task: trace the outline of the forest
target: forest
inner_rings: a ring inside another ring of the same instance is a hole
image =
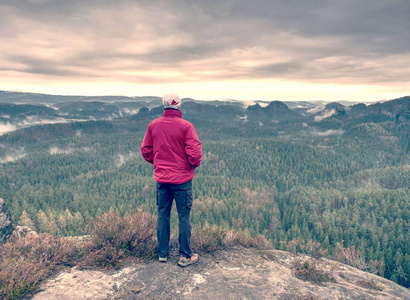
[[[375,273],[410,288],[410,127],[409,96],[381,104],[347,107],[340,105],[326,107],[333,110],[332,116],[319,118],[291,110],[283,102],[275,101],[264,107],[256,104],[245,109],[237,105],[202,104],[194,102],[183,103],[183,117],[194,124],[203,148],[203,159],[193,181],[194,201],[192,212],[193,228],[216,226],[248,232],[252,235],[262,234],[278,249],[314,254],[319,252],[331,258],[340,258],[340,253],[353,252],[356,259],[350,263],[364,270]],[[112,209],[124,215],[140,208],[156,214],[155,183],[152,177],[153,167],[144,161],[140,154],[140,146],[148,124],[162,113],[162,107],[149,108],[143,107],[138,113],[109,120],[85,121],[34,126],[17,130],[0,136],[0,197],[5,200],[16,223],[31,227],[37,231],[67,236],[86,234],[89,221]],[[172,221],[174,228],[177,221],[174,213]]]

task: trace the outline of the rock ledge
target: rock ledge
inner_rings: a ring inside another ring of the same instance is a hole
[[[206,299],[278,299],[283,300],[300,299],[410,299],[410,291],[390,281],[373,274],[367,273],[343,264],[325,259],[314,259],[310,257],[276,250],[265,250],[241,249],[224,250],[200,256],[199,264],[185,268],[181,268],[176,265],[177,257],[171,257],[168,262],[164,264],[152,260],[143,262],[133,261],[127,262],[126,267],[116,272],[104,273],[100,271],[80,270],[75,268],[66,270],[47,282],[41,287],[41,291],[33,297],[34,300],[53,299],[69,300],[74,299]],[[330,275],[334,279],[319,284],[299,279],[295,276],[294,267],[296,261],[314,263],[317,268]]]

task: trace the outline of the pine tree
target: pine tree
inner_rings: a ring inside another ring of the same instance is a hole
[[[24,209],[22,213],[22,214],[19,219],[18,224],[22,226],[26,226],[33,230],[36,230],[36,227],[34,223],[28,215]]]
[[[39,231],[40,232],[42,233],[47,232],[49,221],[47,215],[40,209],[37,214],[37,227]]]

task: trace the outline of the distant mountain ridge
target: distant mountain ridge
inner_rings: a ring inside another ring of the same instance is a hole
[[[161,100],[161,97],[151,96],[138,96],[134,97],[122,96],[85,96],[77,95],[79,96],[65,95],[53,95],[36,93],[14,92],[4,91],[0,91],[0,103],[32,103],[58,103],[65,102],[88,101],[96,101],[115,102],[120,101],[124,102],[133,101],[144,101],[148,102],[156,100]]]
[[[342,123],[359,123],[392,121],[398,123],[408,122],[410,118],[410,96],[367,105],[363,103],[354,104],[349,106],[336,102],[329,103],[304,101],[284,102],[276,100],[271,102],[254,100],[254,104],[247,105],[243,102],[232,100],[222,100],[204,101],[187,98],[183,99],[182,112],[186,118],[196,120],[237,123],[245,123],[258,126],[271,126],[280,122],[299,124],[313,122],[317,125],[322,122],[325,126],[338,126]],[[121,96],[59,96],[42,94],[11,92],[0,91],[0,134],[29,126],[47,123],[63,123],[76,121],[99,120],[111,120],[134,115],[139,120],[145,115],[150,118],[160,115],[162,111],[162,101],[160,97],[152,96],[131,97]]]

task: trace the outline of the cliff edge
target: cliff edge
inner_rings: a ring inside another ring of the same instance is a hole
[[[65,300],[90,299],[223,299],[270,299],[291,300],[342,299],[410,299],[410,291],[402,286],[373,274],[367,273],[341,263],[322,258],[316,259],[305,255],[273,250],[261,250],[238,248],[224,251],[218,251],[202,255],[198,264],[185,268],[177,266],[177,256],[173,254],[167,263],[160,263],[154,260],[146,261],[131,260],[126,262],[125,267],[117,271],[105,272],[73,268],[62,271],[53,278],[42,284],[40,290],[32,299],[36,300],[55,299]]]

